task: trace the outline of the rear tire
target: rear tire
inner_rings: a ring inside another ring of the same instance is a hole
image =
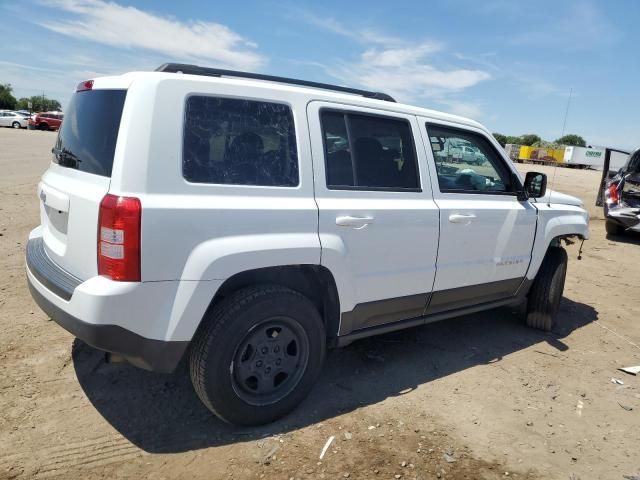
[[[20,129],[21,127],[20,123],[16,121],[12,123],[12,127],[15,129]]]
[[[625,230],[621,225],[611,220],[606,220],[605,227],[606,233],[609,235],[615,236],[619,236],[624,234]]]
[[[226,422],[239,425],[258,425],[272,422],[293,410],[310,392],[322,368],[326,346],[326,335],[322,319],[314,305],[304,296],[290,289],[275,285],[258,285],[237,291],[222,301],[209,312],[192,345],[189,362],[191,379],[198,397],[213,413]]]
[[[527,326],[545,331],[549,331],[553,328],[555,317],[558,311],[564,288],[568,259],[566,251],[561,247],[550,247],[545,256],[528,295],[526,321]]]

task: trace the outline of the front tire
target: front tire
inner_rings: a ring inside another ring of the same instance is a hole
[[[550,247],[545,256],[528,295],[526,321],[527,326],[545,331],[549,331],[553,328],[555,317],[558,311],[564,288],[568,261],[568,257],[565,249],[561,247]]]
[[[275,285],[258,285],[237,291],[214,307],[207,316],[193,343],[190,354],[190,375],[197,395],[212,412],[226,422],[239,425],[258,425],[272,422],[293,410],[310,392],[322,368],[326,346],[326,334],[321,317],[314,305],[304,296],[290,289]]]

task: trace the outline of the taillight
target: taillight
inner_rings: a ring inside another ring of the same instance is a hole
[[[79,83],[76,88],[76,92],[86,91],[88,90],[92,90],[94,82],[94,80],[87,80]]]
[[[101,201],[99,213],[98,244],[98,274],[116,281],[140,281],[140,241],[141,219],[141,204],[139,198],[117,196],[108,194]]]
[[[619,197],[618,186],[616,183],[612,183],[608,188],[608,195],[609,203],[613,204],[617,204],[619,201]]]

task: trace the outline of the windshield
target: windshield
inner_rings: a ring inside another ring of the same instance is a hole
[[[61,166],[75,169],[85,172],[110,177],[112,169],[115,149],[122,111],[127,90],[92,90],[79,92],[74,94],[65,114],[53,152],[54,156],[54,162]]]

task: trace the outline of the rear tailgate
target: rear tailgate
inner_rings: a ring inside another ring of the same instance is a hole
[[[38,189],[40,201],[41,221],[45,251],[54,262],[71,274],[83,280],[97,275],[97,237],[99,206],[109,189],[113,161],[122,111],[127,90],[120,89],[83,90],[74,94],[66,112],[53,152],[53,163],[40,182]]]

